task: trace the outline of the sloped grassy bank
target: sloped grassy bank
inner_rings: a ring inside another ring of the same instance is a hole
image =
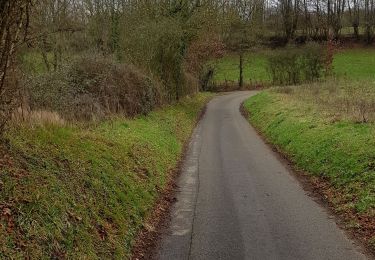
[[[212,95],[208,94],[199,94],[192,98],[187,98],[177,105],[170,106],[133,120],[119,119],[86,128],[70,126],[45,126],[16,128],[6,134],[9,141],[7,152],[3,149],[1,153],[0,170],[0,258],[18,258],[31,257],[31,259],[58,258],[92,259],[115,258],[123,259],[129,257],[133,240],[153,207],[159,192],[163,189],[169,178],[171,171],[175,168],[182,153],[183,144],[187,141],[201,110]]]
[[[265,91],[247,100],[244,104],[245,109],[249,112],[249,120],[265,137],[271,143],[280,149],[299,168],[326,181],[336,194],[327,197],[335,208],[337,212],[346,216],[347,224],[363,234],[365,240],[370,244],[375,244],[375,123],[356,123],[344,120],[337,120],[330,113],[318,108],[315,104],[301,101],[294,96],[286,93],[278,93],[274,91]]]

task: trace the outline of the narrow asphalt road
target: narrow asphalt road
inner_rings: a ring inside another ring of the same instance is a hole
[[[298,182],[261,139],[239,112],[240,103],[255,92],[236,92],[215,98],[209,103],[206,114],[195,130],[179,181],[179,191],[177,195],[177,201],[173,207],[171,224],[162,239],[157,255],[158,259],[298,259],[322,259],[353,260],[366,258],[338,227],[328,213],[308,196]]]

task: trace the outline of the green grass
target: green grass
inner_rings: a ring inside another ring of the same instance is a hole
[[[74,126],[41,126],[17,128],[7,132],[11,157],[0,160],[0,259],[16,258],[47,259],[64,257],[70,259],[128,259],[134,239],[154,205],[156,199],[170,177],[171,171],[175,168],[182,153],[183,144],[187,141],[202,108],[212,94],[200,94],[192,98],[187,98],[178,104],[164,108],[133,120],[120,119],[85,128]]]
[[[339,51],[334,57],[333,68],[334,74],[341,78],[345,78],[354,80],[363,79],[375,79],[375,49],[365,48],[359,48],[357,49],[347,49]],[[272,52],[272,50],[264,50],[253,53],[249,53],[245,55],[244,77],[244,81],[249,84],[253,83],[270,83],[271,79],[267,69],[267,52]],[[230,54],[214,62],[216,70],[215,69],[214,81],[220,84],[227,82],[238,82],[239,76],[239,57],[232,54]]]
[[[40,52],[34,51],[30,51],[24,53],[19,57],[22,64],[23,69],[27,72],[38,74],[47,72],[47,68],[42,55]],[[49,52],[48,54],[47,52],[47,58],[49,62],[51,67],[54,65],[52,65],[53,57],[53,53]]]
[[[337,76],[355,80],[364,79],[375,80],[375,49],[365,48],[362,49],[349,49],[343,50],[337,53],[334,58],[333,66],[334,72]]]
[[[359,212],[374,215],[375,205],[375,124],[361,124],[343,120],[332,120],[332,115],[325,113],[315,104],[302,101],[293,95],[278,93],[271,91],[265,91],[251,98],[244,103],[250,114],[249,119],[253,125],[261,131],[269,141],[279,147],[300,168],[312,174],[327,179],[338,190],[343,194],[343,200],[344,207],[349,207]]]
[[[244,69],[244,82],[256,84],[262,82],[268,82],[271,80],[267,72],[267,62],[265,52],[261,51],[256,53],[247,53],[244,58],[245,62]],[[225,83],[226,81],[230,83],[238,82],[239,76],[239,55],[230,54],[214,62],[215,68],[214,81],[218,83]]]

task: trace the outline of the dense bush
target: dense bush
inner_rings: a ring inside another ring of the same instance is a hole
[[[305,82],[310,82],[318,79],[323,76],[323,70],[326,58],[325,52],[323,48],[317,44],[310,43],[302,47],[292,47],[290,46],[282,50],[276,51],[268,56],[268,70],[274,84],[283,85],[290,85]]]
[[[128,37],[120,39],[120,49],[117,54],[112,55],[103,54],[100,50],[97,54],[89,56],[82,53],[75,55],[74,61],[70,64],[61,64],[57,69],[35,73],[29,73],[29,78],[24,91],[27,102],[25,102],[30,111],[55,111],[65,119],[84,120],[101,119],[113,114],[121,114],[132,117],[138,114],[145,114],[160,104],[173,102],[184,96],[198,92],[201,81],[200,77],[204,71],[204,65],[206,61],[221,54],[224,47],[220,40],[211,35],[190,38],[189,33],[183,33],[181,25],[168,18],[161,18],[157,22],[146,19],[123,29]]]
[[[179,100],[183,95],[182,91],[182,87],[186,84],[184,75],[183,70],[183,63],[184,55],[186,48],[186,44],[183,40],[182,30],[178,28],[170,28],[166,30],[159,32],[159,37],[155,47],[154,53],[151,61],[152,67],[157,76],[162,80],[166,88],[169,100]]]
[[[225,47],[216,33],[201,32],[194,28],[186,29],[184,24],[181,19],[173,18],[169,17],[158,17],[157,21],[145,18],[141,21],[135,17],[126,21],[126,25],[123,29],[123,36],[120,40],[123,60],[124,62],[131,63],[149,72],[163,83],[165,93],[170,101],[178,100],[181,97],[197,92],[197,85],[200,78],[204,72],[204,65],[210,59],[220,56]]]
[[[180,22],[168,17],[161,17],[157,20],[147,18],[143,19],[137,19],[138,15],[124,22],[126,25],[122,30],[120,41],[122,62],[130,63],[148,72],[163,83],[164,91],[171,102],[177,100],[184,95],[183,91],[186,79],[184,74],[183,67],[184,56],[186,51],[187,44]]]
[[[31,35],[43,35],[39,37],[30,37],[27,46],[23,46],[19,59],[22,70],[26,74],[27,82],[22,92],[24,96],[22,109],[16,111],[26,111],[22,116],[42,112],[56,112],[64,119],[87,120],[104,118],[111,114],[122,114],[129,116],[147,113],[160,103],[172,103],[187,95],[194,94],[199,91],[200,80],[206,61],[214,57],[216,52],[222,48],[219,26],[217,22],[218,13],[212,11],[208,6],[187,4],[182,1],[153,3],[146,1],[138,1],[120,4],[94,1],[72,4],[65,1],[61,6],[50,4],[51,1],[44,0],[33,7],[33,16],[30,22],[32,31]],[[59,13],[59,19],[51,19],[50,13]],[[96,58],[86,57],[88,53],[96,53]]]
[[[185,64],[186,68],[189,72],[197,77],[199,82],[199,88],[204,91],[212,90],[214,87],[213,77],[214,75],[215,67],[213,63],[208,61],[212,59],[216,59],[224,56],[225,45],[222,40],[209,33],[204,36],[200,37],[200,40],[196,40],[190,45],[187,51],[186,60]]]
[[[85,120],[100,119],[112,114],[121,114],[132,117],[138,114],[146,114],[163,101],[160,89],[155,80],[147,77],[133,67],[123,64],[116,63],[108,59],[97,56],[79,58],[70,65],[63,68],[58,71],[31,77],[24,92],[26,97],[27,105],[30,110],[45,110],[56,111],[64,118],[70,120]]]

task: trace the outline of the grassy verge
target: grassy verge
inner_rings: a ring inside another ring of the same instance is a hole
[[[89,259],[110,258],[123,259],[129,257],[133,241],[153,207],[159,193],[168,181],[171,171],[175,168],[182,153],[183,144],[187,141],[202,108],[212,95],[200,94],[193,98],[187,98],[180,103],[151,113],[133,120],[119,119],[86,128],[71,126],[39,126],[18,128],[8,132],[9,148],[7,152],[2,152],[0,179],[0,258],[29,258],[34,259],[61,258]]]
[[[297,167],[329,183],[330,186],[337,194],[328,198],[338,212],[347,215],[353,214],[350,225],[364,233],[368,242],[375,241],[375,224],[375,127],[375,123],[359,123],[350,120],[345,117],[339,118],[337,114],[316,103],[301,99],[293,90],[288,90],[286,94],[275,91],[265,91],[247,100],[244,105],[249,112],[249,120],[271,143],[275,145],[293,161]],[[322,91],[322,96],[330,93]]]

